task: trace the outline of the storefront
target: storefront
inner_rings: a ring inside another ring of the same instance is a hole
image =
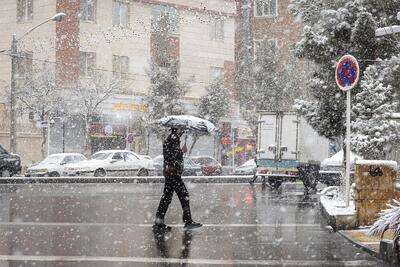
[[[252,132],[250,128],[246,127],[237,128],[233,128],[231,122],[224,122],[222,124],[220,144],[221,144],[221,164],[226,166],[227,165],[233,165],[237,166],[242,164],[248,160],[254,158],[256,149],[256,142]]]
[[[118,149],[125,149],[126,147],[127,133],[127,129],[125,125],[106,124],[92,124],[90,127],[91,151],[93,153],[101,150]]]
[[[144,118],[148,111],[148,108],[145,104],[142,96],[124,95],[115,95],[105,101],[102,105],[102,114],[99,122],[93,125],[93,136],[91,133],[92,146],[92,150],[96,148],[107,149],[127,149],[143,155],[145,148],[145,144],[146,132],[144,122]]]

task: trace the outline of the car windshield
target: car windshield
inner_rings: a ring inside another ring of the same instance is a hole
[[[195,165],[195,162],[189,158],[185,157],[184,160],[184,164],[187,165]]]
[[[62,155],[50,155],[50,156],[43,160],[41,163],[46,164],[57,164],[61,162],[64,158],[64,156]]]
[[[203,165],[210,165],[212,162],[212,160],[208,158],[193,158],[193,161],[198,164]]]
[[[112,153],[110,152],[98,152],[100,153],[95,153],[92,157],[93,160],[104,160],[108,158]]]
[[[252,159],[247,161],[241,166],[244,167],[255,166],[256,165],[254,159]]]

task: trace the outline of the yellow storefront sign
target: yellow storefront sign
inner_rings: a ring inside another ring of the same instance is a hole
[[[241,152],[245,149],[241,146],[237,146],[239,147],[233,148],[235,149],[228,152],[229,155],[235,154],[239,152]]]
[[[128,103],[118,102],[113,105],[112,110],[114,112],[124,111],[131,112],[141,112],[145,113],[148,112],[148,108],[146,105],[133,103]]]

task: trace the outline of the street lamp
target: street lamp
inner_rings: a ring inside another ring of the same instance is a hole
[[[378,37],[391,34],[398,33],[400,32],[400,26],[398,25],[392,25],[394,26],[390,26],[376,29],[375,32],[375,36]]]
[[[58,22],[62,21],[66,14],[64,13],[57,13],[52,17],[48,19],[37,25],[28,31],[19,38],[17,40],[15,32],[12,37],[11,52],[10,57],[11,55],[11,63],[12,67],[11,72],[11,77],[10,100],[10,150],[12,153],[16,153],[16,121],[15,100],[16,76],[17,66],[17,58],[19,58],[18,50],[18,42],[22,40],[26,36],[37,28],[50,21],[54,21]]]
[[[384,27],[376,29],[375,32],[375,36],[378,37],[391,34],[398,33],[400,32],[400,26],[398,25],[394,25],[392,26]],[[399,19],[400,21],[400,12],[398,12],[396,17],[398,21]]]

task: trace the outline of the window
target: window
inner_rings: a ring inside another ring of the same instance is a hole
[[[216,19],[212,21],[210,27],[210,40],[221,41],[225,40],[224,39],[224,20],[220,19]]]
[[[62,163],[66,164],[70,163],[74,163],[75,161],[74,162],[74,157],[72,156],[66,156],[62,161]]]
[[[32,70],[33,58],[33,53],[31,52],[21,52],[23,53],[19,53],[19,57],[17,58],[16,65],[16,78],[18,78],[23,79],[27,77]]]
[[[210,80],[213,80],[218,78],[222,78],[224,74],[224,68],[220,67],[211,67],[210,70]]]
[[[277,41],[276,39],[265,39],[265,41],[270,48],[274,51],[277,51],[278,48]],[[262,44],[262,43],[264,40],[255,40],[254,43],[254,55],[256,55],[257,51]]]
[[[80,3],[80,11],[81,15],[80,19],[83,21],[88,21],[95,22],[96,8],[96,0],[81,0]]]
[[[113,155],[112,159],[115,160],[124,160],[123,154],[121,152],[117,152]]]
[[[33,0],[18,0],[17,3],[17,22],[25,22],[32,21],[33,17]]]
[[[113,25],[116,26],[120,26],[124,27],[128,26],[129,18],[129,7],[127,2],[119,1],[114,1],[113,4]]]
[[[159,32],[159,31],[177,34],[179,33],[179,16],[178,12],[175,8],[171,7],[163,6],[156,6],[152,8],[151,27],[152,32]]]
[[[96,59],[96,54],[92,52],[80,52],[80,75],[82,76],[89,77],[93,76],[95,67]]]
[[[124,152],[125,160],[129,162],[134,162],[140,160],[133,154]]]
[[[262,17],[272,17],[277,16],[277,0],[255,0],[255,16]]]
[[[114,79],[119,81],[128,79],[129,69],[129,57],[125,56],[123,56],[113,55],[113,77]]]

